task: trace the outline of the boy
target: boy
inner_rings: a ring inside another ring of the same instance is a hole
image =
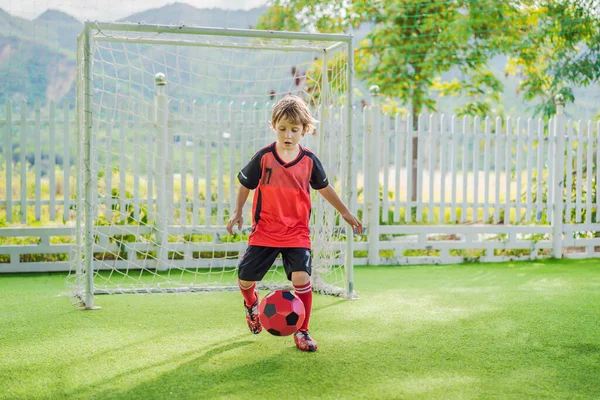
[[[243,222],[242,212],[250,190],[255,189],[253,201],[252,226],[247,249],[239,263],[238,282],[243,296],[247,322],[251,332],[258,335],[262,329],[258,313],[259,297],[255,282],[261,280],[273,264],[277,256],[281,253],[287,278],[292,281],[297,296],[303,301],[306,313],[304,323],[294,335],[295,344],[301,351],[316,351],[317,343],[309,334],[308,327],[312,305],[312,290],[310,281],[311,267],[311,250],[309,222],[311,207],[310,188],[317,190],[330,204],[338,210],[344,219],[357,233],[362,233],[362,224],[350,211],[329,184],[322,164],[314,154],[297,143],[310,130],[315,122],[305,102],[298,96],[286,96],[277,103],[272,112],[271,124],[277,135],[276,141],[258,151],[238,175],[240,185],[236,199],[236,207],[227,225],[227,231],[232,235],[235,224],[241,230]]]

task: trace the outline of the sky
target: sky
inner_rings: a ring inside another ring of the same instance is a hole
[[[107,21],[116,20],[144,10],[160,7],[175,2],[175,0],[0,0],[0,8],[12,15],[28,19],[34,19],[48,9],[60,10],[82,21],[87,20],[100,20]],[[263,6],[268,0],[177,0],[181,3],[186,3],[198,8],[211,8],[215,7],[227,9],[248,9]]]

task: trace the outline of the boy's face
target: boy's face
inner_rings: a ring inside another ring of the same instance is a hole
[[[273,127],[277,134],[277,139],[282,148],[287,149],[293,149],[298,143],[305,133],[305,129],[303,125],[295,123],[286,119],[287,118],[281,118]]]

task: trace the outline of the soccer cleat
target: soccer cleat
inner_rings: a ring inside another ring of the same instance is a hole
[[[246,312],[246,319],[248,326],[250,330],[253,334],[259,334],[262,330],[262,326],[260,322],[259,313],[259,307],[258,294],[259,293],[255,292],[256,297],[256,301],[250,306],[246,305],[244,300],[244,305]]]
[[[304,331],[298,330],[294,335],[294,340],[296,345],[300,350],[304,351],[313,352],[317,350],[317,341],[313,340],[308,331]]]

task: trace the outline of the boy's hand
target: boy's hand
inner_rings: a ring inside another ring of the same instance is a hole
[[[234,214],[230,220],[228,221],[227,226],[226,228],[229,233],[233,235],[234,233],[233,229],[236,223],[238,226],[238,230],[242,230],[243,220],[243,216],[240,214]]]
[[[342,215],[343,219],[352,227],[355,233],[362,234],[363,232],[363,226],[360,220],[350,212],[349,213],[343,214]]]

